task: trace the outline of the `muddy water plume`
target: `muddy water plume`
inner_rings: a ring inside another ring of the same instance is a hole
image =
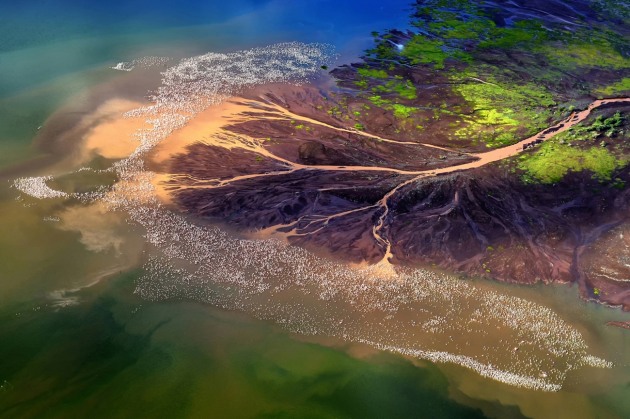
[[[143,277],[137,282],[136,293],[149,300],[190,299],[244,311],[262,319],[271,320],[296,333],[333,336],[410,356],[441,362],[453,362],[472,369],[484,376],[517,386],[550,391],[560,390],[569,371],[581,368],[612,367],[610,363],[591,354],[584,338],[577,329],[544,306],[447,275],[426,270],[403,270],[385,262],[367,267],[354,267],[324,259],[276,240],[246,240],[233,237],[218,228],[199,225],[164,208],[155,195],[152,173],[144,168],[148,153],[173,133],[185,126],[195,114],[237,93],[240,89],[267,83],[306,81],[331,59],[327,46],[291,43],[281,44],[230,54],[209,54],[185,60],[164,72],[162,85],[152,98],[152,104],[126,113],[128,117],[145,117],[149,126],[134,133],[139,145],[129,157],[115,163],[113,168],[119,180],[108,192],[84,197],[104,204],[111,210],[126,211],[130,220],[142,226],[150,249]],[[15,186],[22,192],[38,198],[66,199],[82,195],[56,191],[48,186],[49,177],[17,179]]]

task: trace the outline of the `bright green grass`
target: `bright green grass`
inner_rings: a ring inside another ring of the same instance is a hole
[[[386,79],[389,77],[386,71],[379,69],[363,68],[359,68],[357,71],[361,76],[370,78],[381,79]]]
[[[368,96],[368,100],[376,106],[379,107],[384,107],[392,103],[391,102],[390,100],[384,99],[379,95],[374,95],[369,97]]]
[[[595,178],[601,181],[608,181],[615,170],[624,166],[628,163],[627,159],[617,157],[610,152],[608,148],[599,146],[597,142],[601,136],[609,137],[623,133],[622,126],[625,117],[618,112],[611,117],[605,119],[600,116],[589,126],[578,126],[556,136],[553,140],[543,143],[534,154],[524,154],[520,159],[518,167],[526,172],[523,178],[527,181],[535,181],[545,183],[554,183],[560,181],[569,171],[578,172],[586,170],[593,172]],[[593,145],[589,148],[570,147],[570,143],[584,143]]]
[[[544,48],[544,50],[551,62],[563,68],[588,67],[589,68],[608,68],[616,70],[630,68],[630,60],[619,53],[608,40],[600,39],[581,41],[560,46],[556,45],[550,45]]]
[[[466,126],[459,129],[454,133],[457,138],[477,137],[483,129],[492,128],[493,132],[481,139],[490,147],[504,146],[516,142],[517,138],[514,132],[518,127],[525,127],[528,131],[533,132],[545,126],[550,115],[547,108],[556,104],[551,94],[543,87],[532,83],[520,84],[497,80],[491,76],[481,76],[473,71],[452,74],[452,79],[460,82],[452,87],[460,94],[473,110],[473,114],[468,120]],[[503,131],[497,135],[497,129]]]
[[[602,181],[610,180],[613,172],[628,163],[624,160],[619,160],[605,148],[599,147],[594,147],[584,150],[569,146],[550,143],[544,143],[534,155],[521,161],[518,167],[526,172],[524,178],[527,182],[532,180],[544,183],[555,183],[563,179],[569,171],[578,172],[587,170],[593,172],[595,178]]]
[[[413,107],[406,106],[401,104],[393,104],[392,106],[394,115],[398,118],[404,119],[405,118],[409,118],[413,113],[417,112],[417,108]]]
[[[428,39],[423,35],[415,35],[405,46],[401,53],[402,56],[410,60],[411,64],[415,65],[420,64],[432,64],[437,69],[442,69],[445,67],[444,62],[449,55],[443,48],[444,42],[437,40],[432,40]]]
[[[630,92],[630,78],[626,77],[619,81],[597,89],[596,88],[595,92],[603,96],[609,96],[618,94],[626,92]]]

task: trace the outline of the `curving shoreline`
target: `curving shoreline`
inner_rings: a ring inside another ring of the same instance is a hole
[[[229,235],[217,228],[195,224],[182,215],[167,210],[159,203],[145,164],[154,147],[164,143],[175,133],[184,133],[191,115],[205,104],[191,97],[190,114],[182,115],[181,103],[168,108],[168,91],[158,102],[162,107],[150,129],[136,132],[141,145],[129,157],[115,164],[114,169],[120,179],[109,192],[90,198],[105,203],[110,209],[124,211],[131,220],[146,229],[145,238],[151,250],[135,292],[147,300],[191,299],[249,313],[258,318],[274,321],[293,332],[305,334],[323,334],[357,342],[368,342],[372,345],[411,356],[428,357],[438,362],[460,363],[491,378],[508,384],[541,390],[558,390],[570,371],[596,361],[598,367],[612,367],[610,363],[591,356],[583,336],[554,312],[539,304],[428,270],[402,270],[381,264],[357,268],[316,256],[296,246],[288,246],[276,240],[243,240]],[[223,143],[239,151],[259,147],[256,142],[236,142],[234,137],[224,137],[205,147],[217,147]],[[200,167],[225,170],[224,175],[237,167],[230,164],[225,155],[219,155],[222,159],[213,166],[204,161]],[[310,170],[282,171],[291,176],[316,173],[333,174],[329,180],[340,181],[334,174],[337,170]],[[383,180],[383,189],[392,190],[401,175],[394,174]],[[206,178],[223,196],[231,196],[222,189],[232,187],[231,182],[216,188],[221,179]],[[344,171],[362,182],[375,180],[356,171]],[[330,225],[358,211],[327,220]],[[270,157],[263,165],[286,163]],[[453,340],[452,335],[460,336],[469,346]],[[488,323],[501,325],[496,329],[485,327]],[[338,230],[341,235],[350,235],[350,230]],[[199,179],[181,176],[193,183]],[[445,163],[438,158],[434,158],[439,165]],[[351,178],[348,187],[353,190]]]

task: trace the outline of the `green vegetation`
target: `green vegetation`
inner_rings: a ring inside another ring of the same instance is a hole
[[[387,79],[389,76],[386,71],[379,69],[363,68],[359,68],[357,71],[361,76],[370,78],[379,79]]]
[[[375,95],[367,98],[376,106],[384,109],[391,110],[396,117],[402,119],[408,118],[414,113],[418,111],[418,108],[397,103],[393,103],[392,101],[384,99],[381,96]],[[420,125],[418,129],[424,129]]]
[[[521,48],[527,50],[537,48],[549,39],[548,30],[539,22],[530,19],[516,22],[510,27],[498,27],[494,20],[476,3],[457,0],[427,0],[418,5],[413,24],[423,31],[411,38],[400,52],[383,36],[376,48],[370,52],[374,58],[392,60],[392,56],[411,65],[430,65],[435,69],[446,69],[449,60],[467,63],[467,68],[449,67],[447,75],[453,83],[453,88],[465,101],[469,110],[454,127],[454,138],[465,138],[484,142],[493,148],[517,142],[519,136],[516,131],[531,133],[545,126],[552,116],[547,108],[557,105],[553,95],[546,87],[538,83],[519,81],[519,77],[494,64],[489,64],[476,57],[490,49],[508,49]],[[381,98],[381,94],[396,92],[401,99],[413,100],[417,98],[416,87],[408,80],[403,82],[396,78],[371,89],[378,94],[368,98],[376,105],[393,111],[397,118],[407,118],[415,111],[408,106],[401,106]],[[441,110],[434,114],[434,119],[440,119]],[[391,51],[386,56],[382,55],[386,47]],[[371,74],[363,70],[363,75]]]
[[[405,46],[401,53],[401,55],[409,60],[413,64],[433,64],[436,69],[443,69],[445,59],[450,55],[445,50],[443,42],[434,40],[427,39],[424,35],[419,34],[414,36]]]
[[[394,115],[399,118],[406,118],[410,117],[413,113],[417,111],[417,108],[413,107],[411,107],[399,104],[393,104],[392,106]]]
[[[513,49],[518,47],[531,49],[536,46],[540,45],[550,38],[547,31],[540,22],[533,20],[523,20],[515,23],[513,27],[497,27],[493,28],[488,38],[479,43],[478,48],[492,48]]]
[[[611,84],[607,86],[596,89],[595,92],[600,94],[604,96],[610,96],[620,94],[626,92],[630,92],[630,78],[626,77],[619,81]]]
[[[378,107],[383,107],[387,105],[391,104],[391,101],[384,99],[382,99],[382,97],[378,95],[368,97],[368,98],[372,103]]]
[[[374,32],[375,47],[368,51],[370,66],[358,69],[360,80],[354,83],[368,93],[368,98],[374,105],[390,111],[399,119],[410,118],[420,108],[411,106],[418,97],[417,89],[404,67],[414,66],[447,78],[446,85],[462,98],[459,102],[447,93],[448,106],[434,111],[433,119],[437,121],[446,115],[458,115],[458,121],[448,121],[451,137],[496,147],[512,144],[567,116],[567,107],[558,102],[571,103],[588,94],[597,94],[601,97],[626,93],[630,90],[628,45],[626,35],[614,31],[618,24],[608,24],[616,9],[630,10],[628,4],[620,0],[594,0],[591,6],[608,16],[600,22],[593,20],[569,29],[566,25],[547,19],[543,13],[540,18],[518,19],[504,23],[503,16],[498,16],[496,7],[489,3],[458,0],[425,0],[417,2],[411,23],[419,30],[407,41],[393,32],[382,34]],[[436,108],[436,104],[424,102],[423,109]],[[436,99],[428,92],[428,102]],[[611,78],[611,74],[619,74],[618,79]],[[382,62],[383,69],[379,69],[378,62]],[[449,89],[438,84],[438,89]],[[603,86],[601,79],[609,83]]]
[[[505,146],[513,144],[519,141],[521,139],[513,132],[502,132],[490,138],[486,142],[487,145],[492,148],[496,148]]]
[[[326,112],[330,115],[334,117],[340,118],[342,117],[342,113],[338,106],[333,106]]]
[[[359,123],[355,123],[354,128],[357,130],[361,131],[365,130],[365,128],[363,124]]]
[[[552,96],[544,87],[529,83],[518,84],[498,80],[491,75],[483,76],[470,71],[453,74],[452,79],[460,82],[453,86],[453,90],[459,93],[473,110],[472,116],[468,117],[465,126],[455,130],[454,135],[458,138],[479,138],[491,147],[496,147],[508,145],[519,141],[515,131],[520,128],[526,128],[527,133],[532,133],[546,126],[551,114],[547,108],[556,104]]]
[[[572,69],[576,67],[621,69],[630,68],[630,60],[622,55],[615,49],[610,41],[602,38],[593,38],[595,39],[579,40],[576,42],[571,41],[562,45],[550,45],[544,48],[544,52],[549,58],[551,62],[563,68]]]
[[[411,83],[412,82],[408,80],[403,83],[399,82],[394,84],[393,87],[394,91],[399,94],[401,98],[412,100],[417,98],[417,91],[415,86]]]
[[[445,63],[448,58],[461,62],[472,63],[476,61],[475,56],[477,52],[493,48],[504,49],[522,48],[530,51],[547,41],[549,37],[549,29],[544,27],[540,22],[533,20],[523,20],[515,22],[512,26],[498,27],[491,15],[484,11],[478,3],[455,0],[426,0],[418,7],[413,25],[421,29],[422,33],[413,37],[404,48],[400,54],[413,64],[433,64],[435,68],[440,69],[445,67]],[[374,53],[383,53],[382,48],[377,48]]]
[[[368,80],[371,79],[379,83],[371,89],[375,93],[384,93],[391,94],[395,93],[402,99],[412,100],[417,98],[416,88],[410,80],[406,80],[401,76],[397,75],[384,83],[381,82],[390,78],[389,74],[384,70],[380,69],[364,68],[356,69],[361,78],[353,83],[362,90],[367,90],[369,86]]]
[[[293,127],[297,130],[304,130],[308,132],[312,131],[312,128],[309,126],[302,124],[300,124]]]
[[[603,134],[607,137],[612,137],[613,135],[623,133],[620,128],[625,120],[625,117],[620,112],[616,112],[613,116],[605,119],[601,116],[598,116],[591,125],[585,126],[577,126],[568,131],[560,136],[561,140],[594,140]]]
[[[625,160],[619,160],[606,149],[593,147],[585,150],[562,145],[552,145],[552,143],[545,143],[536,154],[520,162],[519,168],[527,172],[524,177],[524,181],[537,181],[543,183],[555,183],[561,180],[569,171],[578,172],[586,170],[593,172],[595,178],[601,181],[610,180],[613,172],[626,164]]]
[[[417,98],[417,93],[416,88],[411,81],[407,80],[403,82],[398,80],[391,80],[383,84],[379,85],[372,89],[376,93],[395,93],[399,95],[402,99],[412,100]]]
[[[623,134],[622,125],[625,119],[619,112],[606,119],[600,116],[595,119],[593,123],[587,126],[578,126],[556,136],[553,140],[543,143],[534,154],[523,154],[519,160],[518,167],[525,172],[523,177],[526,182],[554,183],[559,181],[570,171],[577,172],[588,170],[592,172],[595,178],[601,181],[610,181],[614,171],[624,166],[628,163],[627,159],[616,157],[607,147],[596,146],[596,140],[602,136],[608,137]],[[620,184],[621,180],[615,179],[615,185]],[[579,143],[583,147],[576,147]]]

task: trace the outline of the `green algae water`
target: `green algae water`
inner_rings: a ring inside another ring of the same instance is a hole
[[[14,417],[79,417],[83,416],[114,417],[374,417],[393,414],[398,417],[415,416],[420,413],[433,417],[483,417],[478,410],[459,405],[448,398],[448,382],[435,367],[416,368],[408,361],[386,354],[376,354],[365,360],[355,358],[340,350],[297,340],[271,325],[254,321],[242,315],[214,310],[210,307],[184,303],[150,304],[132,295],[135,272],[130,272],[81,293],[82,303],[62,310],[39,306],[17,306],[14,313],[2,315],[2,337],[12,341],[12,346],[3,345],[0,355],[13,361],[2,370],[13,378],[4,382],[2,390],[3,415]]]
[[[0,102],[0,295],[0,416],[5,417],[398,417],[455,418],[498,417],[628,417],[629,334],[620,329],[601,329],[604,321],[624,319],[622,314],[612,309],[580,302],[572,288],[527,288],[473,281],[479,292],[518,296],[550,308],[570,326],[580,331],[596,356],[615,362],[614,368],[570,372],[561,391],[551,392],[521,388],[485,378],[473,370],[450,363],[432,363],[326,333],[291,333],[299,324],[283,324],[283,313],[225,307],[193,293],[179,293],[175,286],[156,289],[164,298],[156,298],[141,285],[154,286],[150,260],[160,255],[144,236],[144,228],[133,222],[125,211],[107,211],[77,199],[37,200],[20,193],[12,184],[16,178],[76,170],[71,151],[81,143],[82,131],[61,141],[65,127],[73,126],[111,96],[141,100],[146,91],[157,86],[157,71],[124,73],[109,68],[117,63],[149,55],[179,57],[214,49],[223,51],[294,39],[325,41],[358,53],[369,30],[395,25],[395,20],[381,26],[384,11],[374,1],[372,14],[357,11],[354,23],[343,9],[353,10],[351,2],[340,7],[341,18],[328,9],[324,19],[313,15],[322,12],[321,2],[291,8],[282,16],[276,3],[260,1],[207,12],[211,30],[197,14],[178,9],[184,17],[172,22],[153,9],[158,24],[147,26],[132,19],[124,24],[124,36],[107,33],[121,25],[115,12],[85,35],[81,23],[86,14],[104,11],[77,9],[76,27],[57,32],[54,25],[41,30],[57,37],[16,36],[16,43],[4,47],[13,64],[0,66],[5,81]],[[86,164],[94,170],[74,173],[72,177],[55,179],[54,189],[86,193],[118,181],[114,174],[97,172],[112,163],[94,156]],[[258,29],[226,33],[224,25],[239,27],[239,20],[262,22],[272,15],[275,31],[262,40]],[[341,303],[331,309],[342,320],[352,309]],[[49,69],[42,62],[48,54],[61,60]],[[341,44],[337,32],[353,40],[356,45]],[[328,326],[324,317],[318,326]]]

